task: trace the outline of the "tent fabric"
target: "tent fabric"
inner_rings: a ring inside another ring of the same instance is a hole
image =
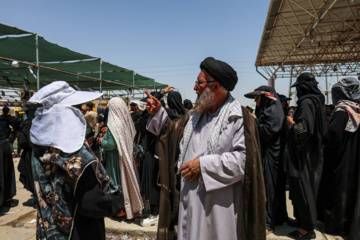
[[[36,35],[29,35],[31,36],[17,37],[8,37],[0,39],[0,52],[2,57],[6,57],[29,62],[36,63],[36,51],[35,53],[36,45]],[[88,55],[83,54],[72,51],[68,49],[52,43],[48,42],[44,38],[39,36],[38,38],[39,52],[39,61],[42,62],[64,61],[79,60],[95,58]]]
[[[98,91],[100,87],[100,65],[101,59],[96,57],[76,52],[69,49],[47,41],[42,37],[38,36],[40,76],[40,87],[57,80],[62,80],[67,81],[70,85],[74,84],[84,90],[91,88]],[[36,79],[29,69],[30,67],[36,75],[36,68],[32,65],[36,65],[36,35],[33,34],[28,36],[14,37],[7,36],[0,39],[0,57],[4,58],[0,60],[0,86],[5,87],[24,88],[24,80],[27,79],[30,83],[30,89],[36,90]],[[126,90],[132,87],[134,82],[134,88],[155,88],[160,89],[166,87],[167,85],[155,82],[154,79],[137,74],[133,71],[107,62],[102,62],[101,67],[101,79],[104,80],[102,84],[102,90]],[[0,27],[0,33],[7,31],[15,33],[25,32],[24,31],[1,24]],[[20,63],[19,67],[13,67],[8,59],[19,61]],[[9,79],[10,83],[6,80]],[[65,73],[68,72],[73,74]]]
[[[9,35],[18,35],[25,34],[29,34],[31,33],[17,28],[15,27],[8,26],[0,23],[0,36]]]

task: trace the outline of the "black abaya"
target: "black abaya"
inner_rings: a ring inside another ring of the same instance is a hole
[[[306,94],[299,98],[298,102],[298,107],[295,113],[294,118],[295,123],[290,130],[288,143],[289,157],[288,168],[290,179],[290,197],[294,206],[294,215],[300,222],[300,226],[307,231],[312,231],[316,223],[317,214],[316,213],[316,203],[322,170],[323,165],[322,144],[322,138],[325,134],[327,130],[326,124],[324,98],[321,94]]]
[[[10,145],[5,137],[4,133],[1,128],[0,131],[0,206],[1,206],[8,200],[13,198],[16,194],[16,189],[15,174],[11,148]]]
[[[20,175],[19,179],[26,189],[32,193],[34,193],[34,185],[32,169],[31,160],[32,150],[33,146],[30,140],[30,129],[32,124],[32,120],[34,119],[37,106],[36,104],[28,104],[25,109],[27,118],[27,120],[21,133],[18,139],[18,143],[20,147],[23,151],[21,155],[19,163],[18,168]]]
[[[274,229],[275,223],[276,210],[278,205],[278,196],[279,190],[277,189],[278,177],[278,170],[282,155],[281,146],[281,138],[283,130],[285,126],[283,111],[279,98],[276,97],[276,100],[270,99],[263,94],[261,96],[260,106],[256,110],[256,121],[258,126],[261,145],[262,164],[265,183],[266,191],[266,224],[268,229]],[[267,86],[263,86],[256,89],[261,91],[272,92],[277,97],[275,89]]]
[[[337,111],[333,115],[329,123],[328,132],[325,139],[324,170],[319,195],[318,205],[321,210],[319,214],[324,222],[327,231],[332,233],[336,232],[346,234],[349,240],[360,239],[360,233],[359,229],[360,223],[360,154],[359,146],[360,142],[360,130],[358,129],[354,132],[345,131],[345,127],[348,122],[349,117],[347,112]]]

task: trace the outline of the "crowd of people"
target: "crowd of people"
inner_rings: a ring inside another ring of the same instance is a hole
[[[261,86],[244,96],[255,100],[256,110],[242,106],[231,94],[238,81],[237,72],[228,63],[209,57],[200,63],[200,72],[194,86],[197,98],[194,104],[188,99],[182,100],[182,95],[170,86],[159,92],[145,92],[147,97],[127,103],[119,97],[111,98],[106,107],[98,106],[95,112],[93,100],[101,97],[101,93],[76,91],[63,81],[56,81],[40,89],[29,101],[25,108],[26,119],[19,132],[14,119],[10,121],[9,109],[4,107],[0,122],[0,205],[10,207],[17,205],[13,199],[16,194],[11,129],[16,129],[19,145],[22,152],[18,167],[21,183],[33,194],[37,211],[37,239],[105,239],[105,216],[120,221],[130,221],[139,217],[141,226],[158,225],[157,239],[232,239],[261,240],[274,231],[276,227],[285,223],[297,229],[288,234],[292,239],[316,239],[315,229],[318,220],[324,224],[326,232],[343,235],[352,240],[360,240],[360,158],[357,147],[360,140],[360,94],[359,81],[351,77],[344,78],[332,87],[333,106],[327,106],[314,75],[308,72],[300,74],[293,86],[297,93],[297,106],[290,109],[287,101],[292,99],[277,93],[273,87]],[[288,217],[286,202],[287,185],[294,210],[294,220]]]

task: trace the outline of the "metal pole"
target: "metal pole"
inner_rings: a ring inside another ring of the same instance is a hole
[[[292,69],[290,74],[290,78],[289,91],[289,98],[291,98],[292,93],[291,89],[292,83],[293,73],[293,69]]]
[[[135,91],[134,90],[135,84],[134,80],[135,81],[134,77],[136,73],[133,71],[133,90],[132,88],[133,100],[134,100]]]
[[[326,96],[326,100],[327,104],[329,104],[328,89],[328,84],[327,73],[325,73],[325,77],[326,91],[325,92]]]
[[[154,81],[154,92],[155,90],[155,79],[153,79]]]
[[[100,58],[100,70],[99,79],[102,80],[102,58]],[[102,81],[101,81],[100,80],[100,83],[99,90],[101,94],[102,92]],[[100,102],[100,107],[101,105],[102,95],[100,98],[99,104]]]
[[[274,88],[275,88],[275,79],[271,78],[269,78],[268,81],[268,86],[270,86]]]
[[[37,91],[39,91],[40,87],[39,71],[39,53],[38,38],[38,34],[36,33],[36,57],[37,73]]]

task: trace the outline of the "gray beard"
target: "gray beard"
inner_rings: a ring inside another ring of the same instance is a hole
[[[197,98],[195,103],[194,112],[201,115],[203,114],[211,107],[215,104],[215,93],[214,93],[208,88],[206,88],[203,93],[199,96]]]

